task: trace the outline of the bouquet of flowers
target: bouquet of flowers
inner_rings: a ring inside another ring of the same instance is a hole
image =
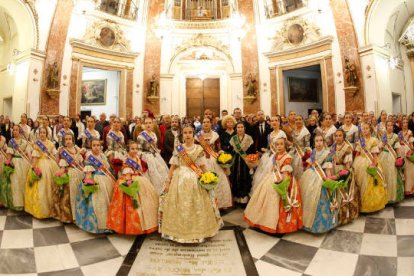
[[[10,160],[6,160],[4,163],[4,167],[3,169],[4,175],[5,175],[7,179],[9,179],[11,174],[15,172],[15,168],[13,164]]]
[[[86,198],[87,198],[93,193],[97,192],[99,187],[96,182],[92,179],[87,179],[86,177],[83,181],[82,189],[84,193]]]
[[[112,162],[112,167],[115,173],[116,175],[117,173],[117,172],[121,170],[123,165],[123,161],[121,159],[115,158],[113,160],[112,158],[111,164]]]
[[[407,159],[412,162],[414,163],[414,151],[410,150],[407,154]]]
[[[33,184],[33,183],[40,180],[42,176],[42,173],[40,169],[36,167],[34,167],[30,170],[29,174],[31,175],[29,175],[30,179],[29,184],[30,188]]]
[[[273,185],[272,184],[274,190],[279,194],[283,201],[284,206],[286,206],[288,204],[287,199],[288,193],[288,189],[290,185],[290,177],[287,177],[278,182],[274,182]]]
[[[64,186],[68,184],[69,182],[69,177],[67,173],[61,172],[57,172],[53,177],[55,184],[59,186],[59,193],[60,197],[62,197],[64,193]]]
[[[401,157],[397,157],[399,158],[396,158],[395,162],[395,166],[398,168],[400,168],[404,166],[405,162],[405,160]]]
[[[204,172],[199,179],[198,183],[200,186],[208,191],[215,189],[217,187],[219,180],[219,179],[218,175],[214,172]]]
[[[257,154],[251,154],[247,155],[245,159],[247,166],[251,169],[253,169],[257,167],[259,163],[259,158]]]
[[[132,200],[134,209],[137,209],[138,207],[138,193],[140,189],[141,185],[138,180],[139,179],[133,179],[135,180],[130,179],[120,184],[120,186],[119,186],[122,192],[128,195]]]
[[[368,169],[366,170],[368,174],[374,178],[374,185],[377,185],[378,183],[378,168],[374,165],[372,164],[366,168]]]
[[[223,152],[219,154],[217,158],[217,162],[221,167],[226,169],[230,169],[234,162],[234,159],[232,155],[228,153]]]

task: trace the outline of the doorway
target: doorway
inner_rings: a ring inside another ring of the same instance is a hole
[[[393,114],[400,114],[401,112],[401,105],[402,107],[401,100],[401,95],[397,93],[392,93],[392,106]]]
[[[209,109],[213,111],[214,114],[218,115],[220,111],[220,78],[208,78],[203,80],[199,78],[186,78],[186,95],[187,99],[186,103],[187,109],[187,117],[202,116],[205,109]]]
[[[82,75],[81,96],[81,104],[80,109],[81,113],[88,113],[97,117],[102,113],[106,113],[108,117],[111,113],[119,117],[119,102],[120,80],[120,71],[110,70],[106,70],[90,67],[83,67]]]
[[[10,116],[8,117],[12,118],[12,114],[13,98],[11,97],[7,98],[4,98],[3,101],[3,114],[6,116]]]

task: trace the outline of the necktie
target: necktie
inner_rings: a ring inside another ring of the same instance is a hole
[[[264,133],[263,124],[260,124],[260,129],[262,135]]]

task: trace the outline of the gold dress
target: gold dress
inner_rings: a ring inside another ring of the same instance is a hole
[[[361,207],[360,212],[366,213],[378,211],[384,209],[384,208],[388,201],[386,188],[383,179],[379,176],[375,181],[374,177],[367,173],[367,169],[371,163],[369,159],[361,148],[360,142],[358,142],[356,147],[356,151],[360,154],[357,155],[353,164],[353,168],[355,173],[355,180],[358,187],[360,191],[361,201]],[[365,141],[366,147],[364,149],[372,154],[379,154],[379,142],[377,138],[372,137]],[[379,165],[379,171],[381,168]]]
[[[168,193],[161,196],[160,205],[160,220],[159,231],[164,238],[181,243],[201,243],[207,238],[215,236],[223,224],[214,197],[214,193],[209,192],[201,187],[198,183],[198,176],[175,152],[169,163],[176,166],[171,181]],[[205,163],[203,148],[199,145],[194,145],[189,148],[183,147],[191,159],[199,166]]]

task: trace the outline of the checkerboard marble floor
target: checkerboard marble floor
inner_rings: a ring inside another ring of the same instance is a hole
[[[222,216],[227,225],[237,225],[244,228],[244,234],[257,269],[260,275],[313,275],[318,276],[363,275],[410,276],[414,275],[414,198],[410,198],[395,206],[390,206],[380,212],[368,215],[363,215],[351,224],[340,227],[330,233],[319,235],[313,235],[302,231],[285,235],[270,235],[249,228],[242,218],[242,209],[235,208]],[[0,208],[0,274],[29,275],[116,275],[134,241],[136,236],[110,235],[93,235],[80,230],[74,224],[64,225],[54,220],[37,220],[23,212],[17,212]]]

